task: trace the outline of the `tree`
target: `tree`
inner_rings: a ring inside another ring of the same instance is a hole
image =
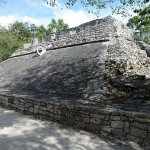
[[[15,36],[11,31],[6,29],[2,27],[0,27],[0,62],[6,59],[17,49],[21,46],[21,45],[18,40]]]
[[[140,11],[139,11],[138,15],[133,17],[130,19],[129,20],[127,24],[130,28],[134,29],[139,31],[140,35],[140,38],[142,35],[144,39],[145,37],[147,41],[147,37],[146,35],[147,33],[149,39],[150,34],[150,5],[149,5],[143,9]]]
[[[43,26],[45,25],[41,25],[37,27],[37,34],[34,36],[40,38],[46,36],[48,32],[47,30],[49,30]]]
[[[36,37],[38,33],[38,27],[34,24],[30,24],[29,29],[32,37]]]
[[[148,5],[148,6],[138,12],[138,15],[133,17],[130,19],[129,20],[127,24],[127,26],[135,30],[136,36],[138,36],[138,38],[140,38],[146,41],[147,42],[149,42],[150,38],[150,5]]]
[[[138,16],[135,16],[131,18],[128,22],[128,24],[132,24],[133,27],[138,30],[150,30],[150,5],[148,5],[148,6],[143,9],[144,10],[139,11]]]
[[[40,38],[48,35],[52,35],[56,33],[60,30],[63,30],[69,28],[68,24],[64,23],[63,19],[57,19],[59,20],[52,19],[50,23],[51,24],[48,24],[47,28],[43,27],[45,26],[43,25],[38,26],[36,30],[38,31],[36,33],[35,36],[36,37]]]
[[[64,2],[67,8],[71,8],[77,3],[81,4],[83,8],[89,12],[89,13],[93,13],[97,15],[99,15],[101,9],[105,9],[109,7],[112,8],[113,12],[113,13],[122,14],[124,16],[130,15],[129,10],[133,10],[136,13],[138,13],[144,6],[150,2],[150,0],[66,0],[66,2]],[[57,7],[57,5],[56,0],[42,0],[44,1],[49,5],[53,7]],[[7,0],[0,0],[0,7],[2,3],[7,3]]]
[[[114,0],[67,0],[65,4],[67,8],[72,8],[76,3],[80,3],[84,9],[88,11],[90,13],[96,13],[94,14],[99,15],[101,9],[105,9],[109,7],[112,8],[113,12],[114,13],[121,14],[125,16],[129,15],[129,9],[135,11],[133,12],[138,13],[146,4],[150,2],[150,0],[116,0],[118,1]],[[54,0],[43,0],[47,2],[47,4],[53,7],[57,6],[56,1]]]
[[[30,41],[30,40],[32,36],[32,35],[30,31],[30,27],[29,23],[26,22],[26,23],[15,21],[17,22],[13,22],[15,23],[9,25],[9,30],[14,33],[15,36],[18,40],[27,42]]]
[[[59,20],[52,19],[50,24],[46,27],[48,27],[48,33],[46,34],[52,34],[56,33],[61,30],[63,30],[69,28],[68,24],[64,23],[63,19],[57,19]]]

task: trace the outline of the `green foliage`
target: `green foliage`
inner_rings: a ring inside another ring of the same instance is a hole
[[[143,41],[146,43],[150,44],[150,37],[148,36],[144,36]]]
[[[150,32],[150,5],[146,7],[138,13],[138,16],[135,16],[131,18],[128,22],[129,23],[133,25],[136,29],[141,30],[149,30]]]
[[[139,31],[139,38],[140,38],[145,41],[149,43],[150,39],[150,5],[148,5],[148,6],[144,8],[145,9],[139,11],[138,16],[135,16],[130,19],[129,20],[127,25],[131,28]]]
[[[100,13],[101,9],[112,8],[113,12],[113,13],[122,14],[124,16],[130,15],[129,12],[129,10],[133,10],[136,13],[138,13],[146,4],[150,2],[150,0],[66,0],[64,2],[67,8],[71,8],[77,3],[81,4],[82,7],[89,13],[93,13],[97,15]],[[46,1],[46,3],[53,7],[58,5],[51,5],[53,3],[57,4],[55,0],[43,0]]]
[[[21,43],[18,42],[18,40],[11,31],[8,30],[3,28],[0,28],[0,62],[6,59],[17,49],[18,49]]]
[[[33,36],[40,38],[47,35],[48,30],[43,26],[45,25],[41,25],[37,27],[36,26],[36,31],[37,31],[35,35]]]
[[[26,22],[26,23],[15,21],[17,22],[13,22],[15,23],[9,25],[9,29],[13,34],[14,32],[15,37],[19,40],[18,41],[30,42],[33,37],[36,33],[35,34],[36,30],[35,28],[37,27],[33,24],[30,24]]]
[[[64,19],[57,19],[59,20],[52,19],[50,24],[48,26],[48,34],[52,34],[56,33],[61,30],[67,29],[69,27],[67,23],[66,25],[63,20]]]

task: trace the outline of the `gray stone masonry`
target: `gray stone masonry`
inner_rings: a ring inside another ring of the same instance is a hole
[[[86,130],[100,134],[104,133],[110,136],[113,136],[121,138],[128,140],[133,140],[144,146],[149,146],[150,144],[150,115],[145,113],[141,113],[129,111],[123,111],[116,109],[105,109],[101,108],[97,109],[96,107],[85,107],[82,105],[75,105],[70,107],[69,105],[54,103],[45,101],[35,100],[33,99],[31,100],[14,97],[5,96],[1,95],[0,98],[0,105],[6,108],[13,109],[22,113],[34,116],[35,117],[41,119],[51,120],[59,122],[63,124],[75,126],[84,130]]]

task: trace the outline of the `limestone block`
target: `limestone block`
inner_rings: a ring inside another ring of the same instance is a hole
[[[96,118],[90,118],[90,123],[98,125],[100,125],[102,122],[100,119]]]
[[[75,120],[75,125],[80,128],[84,129],[85,127],[85,123],[84,122],[76,121]]]
[[[124,122],[124,125],[123,130],[125,134],[128,133],[129,133],[129,122]]]
[[[90,119],[88,118],[83,118],[83,120],[85,123],[89,123],[90,121]]]
[[[111,127],[114,128],[118,128],[123,129],[123,122],[121,121],[111,121]]]
[[[146,137],[147,133],[147,131],[143,130],[133,127],[131,127],[130,134],[137,137],[144,138]]]
[[[120,137],[124,136],[124,133],[122,129],[112,128],[111,132],[113,132],[111,133],[117,136]]]
[[[111,133],[112,128],[108,125],[102,125],[100,126],[101,130],[102,130],[106,132]]]
[[[112,120],[119,121],[121,119],[120,116],[111,116],[110,119]]]
[[[91,131],[100,131],[100,126],[99,125],[91,124],[86,124],[85,128]]]
[[[150,147],[150,134],[149,132],[144,140],[144,145],[148,148],[149,147],[150,149],[149,145]]]
[[[136,122],[132,123],[132,126],[137,127],[137,128],[147,130],[147,125],[140,122]]]

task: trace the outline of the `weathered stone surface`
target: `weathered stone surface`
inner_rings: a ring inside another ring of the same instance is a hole
[[[124,122],[124,129],[123,127],[124,130],[125,135],[127,133],[129,133],[129,122]]]
[[[105,132],[111,133],[111,127],[107,125],[102,125],[100,126],[101,130],[103,130]]]
[[[114,136],[123,137],[124,135],[124,133],[122,129],[120,129],[112,128],[112,134],[116,135]]]
[[[145,43],[146,42],[140,41],[136,41],[136,43],[141,49],[146,51],[148,57],[150,57],[150,45]]]
[[[140,138],[141,137],[145,138],[147,134],[148,133],[144,130],[139,129],[134,127],[132,127],[130,131],[131,135],[136,136]]]
[[[77,121],[76,120],[75,125],[78,126],[80,128],[84,129],[85,127],[85,123]]]
[[[131,135],[127,135],[127,139],[133,141],[137,142],[138,143],[143,145],[143,139],[141,139],[137,137]]]
[[[132,123],[132,126],[137,127],[137,128],[147,130],[147,125],[137,122]]]
[[[121,121],[112,121],[111,123],[111,127],[114,128],[118,128],[123,129],[123,122]]]
[[[40,57],[37,57],[36,54],[32,54],[19,57],[10,58],[5,62],[0,63],[0,82],[1,84],[0,89],[0,93],[11,95],[20,95],[23,97],[37,98],[48,99],[49,96],[52,99],[77,99],[84,98],[84,95],[89,95],[93,90],[97,88],[90,84],[91,80],[95,79],[95,83],[102,83],[103,81],[99,79],[92,74],[94,67],[100,68],[96,72],[100,71],[103,72],[103,66],[96,66],[96,64],[99,60],[104,61],[103,56],[105,55],[105,51],[102,50],[107,50],[108,42],[101,43],[95,43],[82,46],[77,46],[53,51],[49,51],[44,55]],[[9,75],[11,71],[11,76]],[[95,57],[92,56],[95,55]],[[5,78],[2,77],[5,76]]]
[[[144,146],[145,144],[148,148],[148,145],[150,149],[150,133],[148,133],[146,138],[144,140]]]
[[[100,126],[99,125],[91,124],[86,124],[85,128],[91,131],[99,131],[100,130]]]
[[[120,116],[111,116],[111,120],[120,120]]]
[[[89,123],[90,121],[89,120],[91,119],[87,118],[83,118],[83,120],[85,123]]]
[[[96,124],[99,125],[103,122],[99,119],[97,118],[90,118],[90,123]]]

